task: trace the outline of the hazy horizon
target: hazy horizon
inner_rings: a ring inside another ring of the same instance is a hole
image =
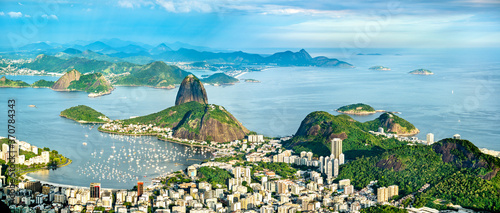
[[[19,47],[30,43],[43,42],[66,43],[80,40],[95,41],[114,38],[150,44],[181,42],[218,49],[236,50],[258,48],[467,48],[500,47],[500,16],[498,12],[500,8],[500,1],[492,0],[451,0],[436,2],[427,0],[415,2],[385,1],[353,1],[346,3],[326,1],[245,1],[217,1],[195,0],[178,1],[156,0],[115,0],[103,2],[94,0],[83,2],[70,0],[28,1],[17,1],[8,0],[0,2],[0,24],[4,27],[0,29],[1,47]]]

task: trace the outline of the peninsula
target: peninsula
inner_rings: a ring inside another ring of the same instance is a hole
[[[190,140],[203,141],[205,145],[208,142],[227,142],[242,139],[250,132],[232,115],[223,107],[213,104],[208,104],[208,100],[205,89],[200,80],[193,75],[188,75],[182,82],[177,95],[175,105],[159,112],[144,116],[107,123],[98,128],[101,131],[115,134],[136,135],[158,135],[159,139],[166,140],[185,141]]]
[[[60,113],[60,116],[66,118],[76,121],[80,123],[103,123],[110,122],[111,120],[103,114],[97,111],[92,108],[85,105],[80,105],[78,106],[72,107],[65,110]]]

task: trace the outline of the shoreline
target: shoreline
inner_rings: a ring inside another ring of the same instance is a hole
[[[98,122],[82,121],[83,120],[78,121],[68,117],[64,115],[59,115],[59,116],[67,119],[72,120],[79,123],[84,124],[103,124],[108,122]]]
[[[157,136],[156,138],[159,140],[164,141],[180,144],[187,146],[193,146],[202,148],[206,148],[210,149],[219,150],[219,149],[215,147],[205,146],[207,145],[191,144],[182,142],[171,140],[166,139],[162,138],[160,133],[156,133],[138,134],[131,134],[125,133],[113,132],[105,130],[98,128],[97,130],[104,133],[119,135],[132,136]]]

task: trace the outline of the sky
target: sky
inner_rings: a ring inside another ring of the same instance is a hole
[[[0,0],[0,47],[16,47],[35,42],[69,43],[81,40],[88,41],[116,38],[156,45],[163,42],[182,42],[215,48],[235,49],[262,48],[458,48],[481,47],[500,47],[500,0],[416,0],[404,1],[390,0],[386,1],[356,0],[343,1],[333,0],[288,1],[278,0],[143,0],[38,0],[22,1]]]

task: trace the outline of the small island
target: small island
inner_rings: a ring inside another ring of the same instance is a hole
[[[80,105],[78,106],[72,107],[65,110],[61,112],[60,116],[63,117],[73,120],[74,120],[80,123],[106,123],[111,121],[110,119],[103,114],[97,111],[90,107],[84,105]]]
[[[355,115],[366,115],[373,114],[377,112],[374,108],[366,104],[360,103],[356,103],[358,104],[353,104],[345,106],[343,106],[337,109],[336,111],[340,113]]]
[[[434,73],[429,70],[425,69],[418,69],[414,70],[410,72],[409,73],[409,74],[420,75],[433,75]]]
[[[245,79],[245,82],[248,83],[259,83],[261,82],[255,79]]]
[[[200,78],[201,82],[210,84],[215,85],[232,85],[239,82],[239,80],[238,79],[227,75],[223,73],[216,73],[206,78],[201,79]]]
[[[391,69],[387,67],[381,66],[373,66],[369,68],[369,70],[373,70],[384,71],[390,71]]]

